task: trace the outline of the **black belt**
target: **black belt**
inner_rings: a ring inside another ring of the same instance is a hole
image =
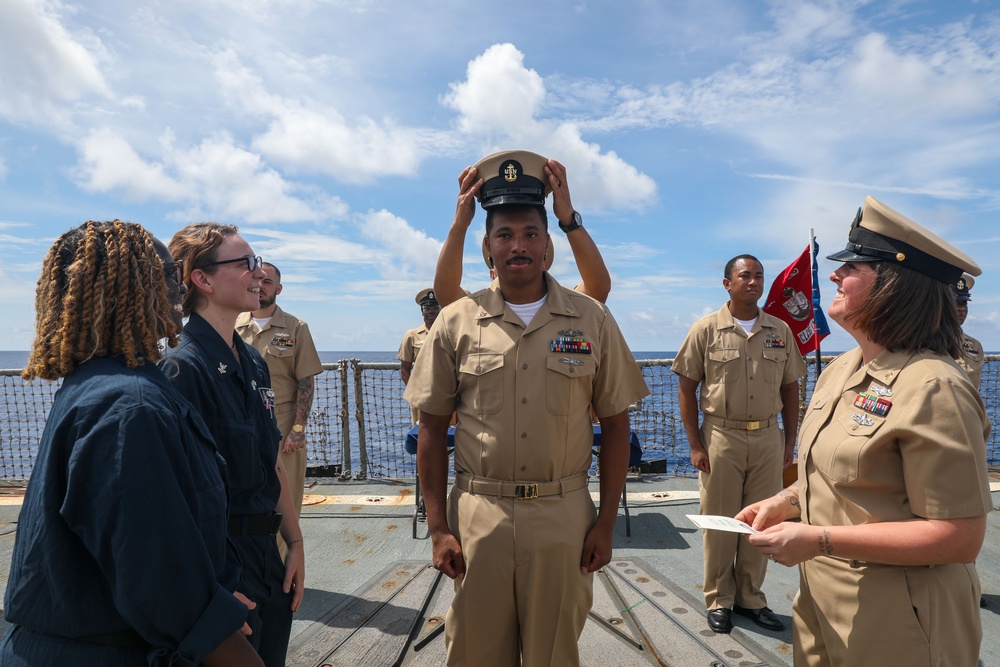
[[[282,516],[279,512],[265,515],[231,515],[228,520],[228,531],[230,535],[238,536],[259,535],[276,535],[280,528]]]
[[[93,644],[131,648],[143,648],[147,649],[152,648],[152,645],[140,636],[136,630],[130,628],[116,632],[91,635],[72,638],[77,641]]]

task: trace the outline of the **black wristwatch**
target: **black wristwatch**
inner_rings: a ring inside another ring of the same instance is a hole
[[[560,220],[558,224],[561,230],[567,234],[581,227],[582,225],[582,217],[578,212],[574,210],[571,217],[570,222],[565,224]]]

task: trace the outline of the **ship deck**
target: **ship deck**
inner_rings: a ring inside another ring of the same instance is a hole
[[[287,665],[298,667],[337,665],[387,667],[397,665],[444,665],[443,621],[452,593],[451,582],[430,567],[431,546],[423,522],[414,522],[414,484],[411,480],[318,481],[308,489],[301,520],[306,550],[306,595],[294,621]],[[717,635],[708,630],[701,589],[703,555],[701,533],[684,515],[698,512],[697,480],[653,475],[629,476],[627,489],[631,535],[626,535],[626,518],[621,508],[615,534],[615,558],[595,579],[594,607],[581,640],[581,665],[653,665],[722,667],[791,665],[791,604],[798,586],[797,569],[771,564],[765,585],[770,607],[786,622],[785,632],[769,632],[736,615],[732,635]],[[1000,665],[1000,518],[995,509],[988,518],[986,539],[977,564],[988,606],[982,610],[983,635],[980,665]],[[17,488],[0,491],[0,582],[5,588],[22,491]],[[1000,484],[993,482],[994,504],[1000,501]],[[596,496],[599,484],[592,480],[590,491]]]

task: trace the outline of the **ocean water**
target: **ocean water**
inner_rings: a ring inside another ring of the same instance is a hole
[[[368,369],[364,373],[364,415],[367,464],[363,470],[359,450],[360,438],[353,378],[348,376],[347,412],[352,475],[364,473],[370,477],[412,477],[415,470],[415,459],[401,447],[410,423],[408,407],[401,400],[402,385],[397,371]],[[53,394],[59,384],[40,381],[25,383],[18,377],[0,377],[4,399],[0,409],[0,477],[19,478],[28,476],[36,447]],[[645,369],[644,374],[653,394],[644,401],[641,411],[633,415],[632,424],[642,443],[644,461],[663,460],[668,474],[694,477],[697,473],[690,464],[690,455],[678,413],[676,376],[665,366],[657,365]],[[311,443],[309,466],[335,465],[344,462],[342,425],[339,416],[342,405],[338,373],[324,373],[324,386],[317,384],[317,399],[313,407],[314,418],[307,433]],[[1000,384],[995,361],[989,361],[985,366],[981,389],[991,421],[996,425],[1000,404]],[[367,363],[395,363],[395,351],[321,351],[320,356],[324,364],[352,358]],[[27,361],[28,351],[0,351],[0,369],[21,369]],[[1000,430],[995,428],[987,444],[988,462],[992,465],[1000,464]],[[639,351],[633,353],[636,359],[673,359],[675,351]],[[808,363],[807,403],[815,382],[815,364]]]

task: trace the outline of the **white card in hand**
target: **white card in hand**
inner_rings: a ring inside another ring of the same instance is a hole
[[[759,532],[745,523],[729,517],[716,515],[694,515],[688,514],[687,517],[694,523],[701,528],[749,534],[753,534]]]

